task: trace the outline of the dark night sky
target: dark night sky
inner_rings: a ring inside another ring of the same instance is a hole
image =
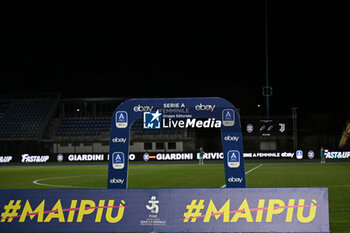
[[[115,1],[48,1],[36,3],[26,1],[22,3],[14,2],[1,6],[1,83],[0,94],[23,93],[59,92],[65,97],[172,97],[195,96],[218,96],[226,98],[243,110],[255,112],[258,104],[265,106],[265,100],[262,96],[262,88],[265,84],[265,46],[264,1],[245,1],[241,3],[230,1],[224,3],[202,2],[181,4],[176,1],[164,1],[131,5]],[[350,112],[345,105],[348,98],[349,70],[349,15],[346,1],[268,1],[269,30],[269,70],[270,84],[273,88],[273,95],[271,99],[271,113],[276,114],[290,111],[290,107],[295,106],[304,111],[317,112]]]

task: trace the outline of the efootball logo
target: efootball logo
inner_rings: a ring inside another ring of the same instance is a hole
[[[156,112],[144,112],[143,115],[143,128],[146,129],[160,129],[161,127],[161,114],[158,109]]]

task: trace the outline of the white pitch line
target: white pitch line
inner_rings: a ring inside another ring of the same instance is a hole
[[[42,181],[49,180],[65,179],[76,178],[83,177],[81,176],[64,176],[60,177],[57,177],[45,178],[34,180],[33,183],[40,186],[52,187],[61,188],[97,188],[95,187],[90,187],[76,186],[60,185],[52,184],[48,184],[42,183]],[[86,177],[103,176],[105,175],[89,175],[87,176],[83,176]]]
[[[260,167],[264,165],[262,164],[259,165],[251,169],[246,172],[245,171],[245,175],[246,175]],[[224,185],[219,188],[226,188],[226,184],[224,184]]]
[[[41,181],[51,180],[62,179],[76,178],[78,176],[68,176],[66,177],[58,177],[46,178],[34,180],[33,183],[37,185],[51,187],[68,188],[74,188],[74,186],[58,185],[53,184],[49,184],[41,183]]]
[[[246,175],[258,168],[264,165],[262,164],[259,165],[251,169],[244,173],[246,174]]]

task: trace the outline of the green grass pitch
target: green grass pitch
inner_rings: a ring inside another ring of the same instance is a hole
[[[247,187],[329,187],[329,204],[331,232],[349,232],[350,226],[350,163],[339,163],[315,164],[245,164]],[[82,188],[106,188],[107,184],[107,165],[97,165],[95,166],[42,166],[0,167],[0,189],[29,189]],[[200,166],[196,164],[185,164],[181,165],[129,165],[129,173],[128,188],[218,188],[225,184],[223,165],[206,165]]]

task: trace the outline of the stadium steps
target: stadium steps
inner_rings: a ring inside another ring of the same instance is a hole
[[[66,118],[62,119],[61,123],[56,133],[56,136],[64,137],[81,136],[98,136],[102,134],[104,132],[108,132],[110,129],[110,118],[102,117],[100,118]]]
[[[23,140],[27,140],[39,139],[49,119],[50,115],[55,107],[55,103],[57,103],[57,98],[51,97],[53,98],[19,98],[5,100],[9,105],[7,110],[0,121],[0,138],[3,140],[19,139]],[[2,102],[6,102],[3,99]]]

